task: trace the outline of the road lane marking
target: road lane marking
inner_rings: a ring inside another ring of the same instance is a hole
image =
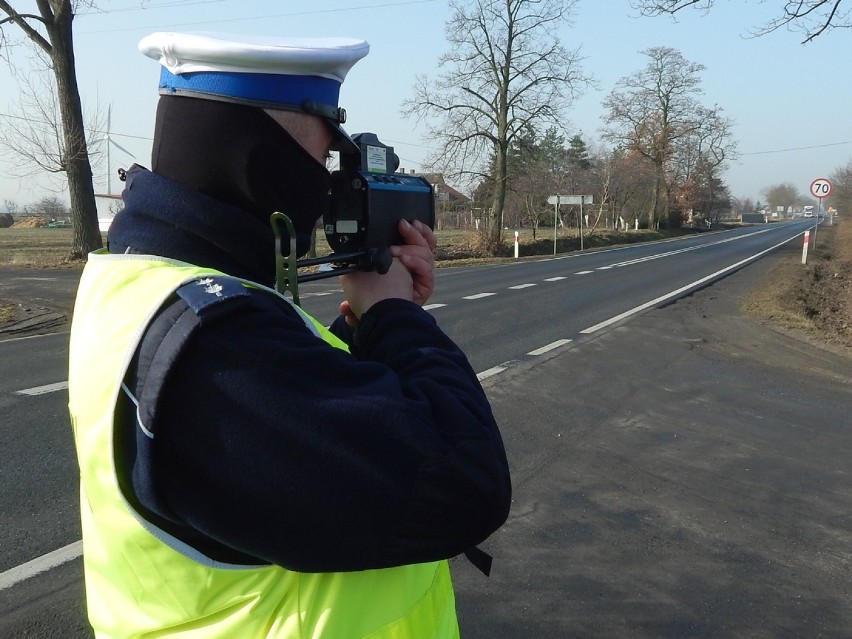
[[[584,271],[576,272],[575,275],[582,275],[594,273],[590,270],[586,270]]]
[[[534,283],[526,283],[528,284],[524,284],[513,286],[507,287],[512,290],[517,290],[536,286],[536,284]]]
[[[568,278],[565,276],[557,276],[555,277],[547,278],[543,281],[552,282],[559,281]]]
[[[16,391],[15,394],[30,396],[36,396],[58,391],[68,389],[68,381],[63,381],[55,383]]]
[[[83,546],[82,541],[80,540],[6,571],[0,574],[0,590],[6,589],[34,576],[68,562],[82,555]]]
[[[764,233],[768,232],[773,229],[762,229],[757,231],[733,237],[724,238],[720,240],[715,241],[656,254],[651,255],[613,264],[605,268],[622,267],[636,264],[697,250],[747,238]]]
[[[0,344],[11,342],[49,337],[57,335],[68,335],[70,332],[56,332],[52,333],[47,333],[20,337],[0,339]]]
[[[487,378],[498,374],[508,369],[503,366],[495,366],[477,374],[477,379],[481,381]]]
[[[529,352],[528,355],[536,356],[541,355],[557,348],[564,345],[572,342],[572,339],[561,339],[547,345]]]
[[[485,293],[480,293],[468,296],[465,296],[461,299],[472,300],[480,299],[482,298],[495,295],[495,293],[489,292]]]
[[[435,303],[433,304],[429,304],[422,307],[425,310],[430,310],[443,307],[447,305],[446,304],[440,303]]]
[[[761,257],[766,254],[800,237],[803,233],[799,234],[740,261],[677,289],[656,298],[597,324],[580,331],[581,334],[590,334],[607,327],[615,323],[668,300],[678,297],[683,293],[717,278]]]

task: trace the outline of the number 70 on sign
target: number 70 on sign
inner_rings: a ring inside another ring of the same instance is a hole
[[[820,199],[830,196],[832,189],[832,183],[826,178],[818,178],[813,181],[810,186],[810,193],[816,198]]]

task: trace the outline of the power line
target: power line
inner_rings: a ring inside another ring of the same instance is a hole
[[[790,148],[773,150],[742,153],[739,155],[757,155],[779,153],[813,149],[852,144],[852,141],[845,141],[841,142],[829,143],[824,144]]]
[[[149,141],[153,141],[152,137],[118,133],[114,132],[95,129],[87,129],[87,133],[99,134]],[[42,120],[0,112],[0,117],[24,121],[32,124],[51,125],[52,123],[47,120]]]
[[[230,0],[197,0],[193,1],[179,0],[170,0],[166,2],[154,3],[149,3],[145,5],[140,5],[120,8],[108,9],[103,9],[92,6],[90,11],[85,11],[74,14],[78,17],[103,15],[133,11],[145,11],[154,10],[162,8],[169,8],[178,6],[182,7],[196,5],[211,4],[232,1]]]

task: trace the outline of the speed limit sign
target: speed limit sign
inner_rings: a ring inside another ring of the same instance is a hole
[[[830,196],[832,189],[832,185],[829,179],[825,178],[818,178],[811,183],[810,188],[810,193],[816,198],[820,199]]]

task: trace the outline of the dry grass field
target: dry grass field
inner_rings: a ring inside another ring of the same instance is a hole
[[[852,349],[852,220],[839,216],[831,226],[824,224],[819,227],[813,248],[813,234],[807,265],[801,265],[801,251],[794,251],[779,262],[769,274],[763,285],[744,301],[743,310],[782,329],[796,331],[823,345],[838,346],[844,349]]]
[[[0,228],[0,267],[25,267],[82,268],[83,262],[70,262],[66,259],[72,239],[71,228],[22,228],[16,227]],[[485,257],[477,233],[467,230],[436,230],[438,242],[437,257],[440,266],[448,261],[480,259]],[[666,237],[663,233],[643,230],[624,232],[617,232],[609,230],[597,230],[593,233],[584,235],[583,247],[588,248],[645,241]],[[553,229],[538,229],[534,240],[532,229],[521,229],[519,239],[519,252],[522,257],[553,254]],[[576,229],[560,229],[557,235],[557,251],[561,253],[580,249],[580,240]],[[504,244],[497,257],[508,258],[514,256],[514,231],[506,230],[504,234]],[[317,234],[317,255],[329,254],[330,250],[322,233]]]
[[[21,267],[82,268],[82,262],[69,262],[67,258],[72,241],[72,230],[68,228],[23,228],[16,226],[0,229],[0,268],[7,267]]]

